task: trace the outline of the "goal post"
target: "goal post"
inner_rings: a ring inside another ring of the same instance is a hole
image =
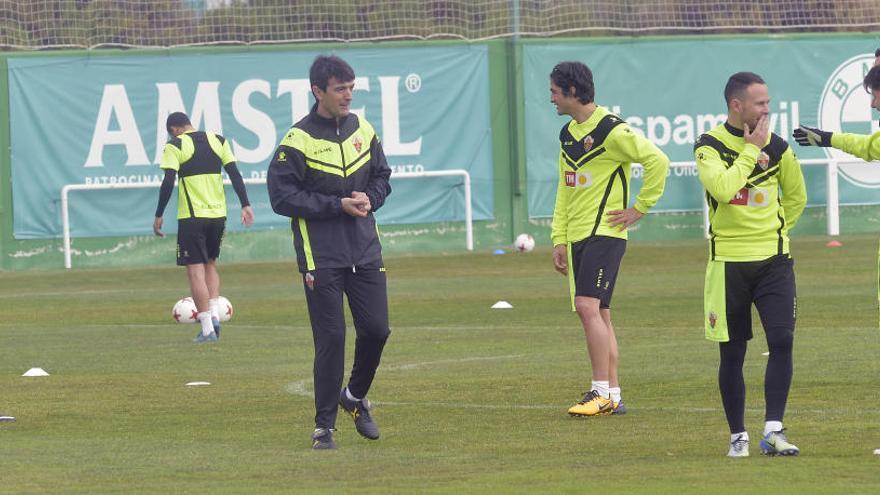
[[[70,193],[76,191],[135,189],[153,189],[161,186],[161,182],[141,183],[85,184],[80,183],[74,184],[67,184],[61,188],[61,207],[64,265],[67,270],[72,267],[72,256],[69,206],[70,202]],[[466,247],[467,251],[473,251],[473,225],[472,198],[470,174],[466,170],[460,169],[450,170],[391,173],[391,179],[410,179],[430,177],[439,177],[458,176],[462,177],[462,183],[464,191],[465,213]],[[247,184],[266,184],[266,178],[250,178],[243,181]],[[232,185],[228,179],[223,184]]]

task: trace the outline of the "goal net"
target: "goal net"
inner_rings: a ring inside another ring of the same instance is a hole
[[[873,0],[782,0],[757,2],[750,0],[319,0],[0,0],[0,46],[8,49],[125,47],[167,47],[214,44],[251,44],[320,41],[348,41],[406,39],[454,39],[481,40],[516,36],[533,37],[650,34],[874,30],[880,27],[880,2]]]

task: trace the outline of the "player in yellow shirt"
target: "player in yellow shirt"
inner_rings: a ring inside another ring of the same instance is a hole
[[[556,106],[558,114],[573,117],[560,131],[559,179],[551,231],[554,267],[560,273],[568,276],[572,309],[577,312],[585,333],[592,372],[592,381],[588,393],[567,411],[573,416],[595,416],[625,413],[618,376],[619,351],[610,313],[610,304],[620,264],[625,251],[628,227],[640,219],[658,201],[664,189],[669,160],[662,151],[644,137],[633,132],[625,122],[594,102],[595,90],[591,71],[585,64],[578,62],[561,62],[555,66],[550,75],[551,102]],[[632,163],[641,163],[644,168],[644,183],[633,206],[628,204]]]
[[[811,146],[832,147],[853,155],[868,161],[880,161],[880,130],[870,135],[863,135],[848,133],[824,131],[820,129],[805,126],[801,126],[792,133],[796,141],[802,146]],[[864,88],[871,96],[871,107],[880,112],[880,49],[878,49],[875,64],[868,72],[863,81]],[[880,278],[878,278],[878,301],[880,301]],[[878,251],[878,273],[880,273],[880,251]]]
[[[770,352],[765,377],[765,425],[761,442],[762,453],[770,455],[797,455],[800,450],[786,439],[782,423],[792,378],[792,359],[796,306],[795,280],[788,235],[806,206],[806,189],[799,162],[786,142],[769,131],[769,91],[762,77],[750,72],[740,72],[730,76],[724,91],[728,109],[728,121],[700,136],[695,146],[695,156],[700,180],[705,190],[710,212],[710,254],[705,277],[704,318],[706,339],[719,343],[720,357],[718,377],[722,401],[731,434],[728,457],[745,457],[749,455],[749,441],[744,422],[746,388],[743,375],[743,366],[748,342],[752,337],[752,304],[758,309]]]
[[[201,330],[193,340],[198,343],[218,341],[220,331],[219,312],[220,278],[216,264],[225,230],[227,210],[222,171],[226,171],[241,204],[241,222],[247,227],[253,224],[254,214],[247,196],[246,187],[237,166],[228,140],[220,135],[194,129],[187,114],[175,111],[166,119],[166,129],[171,139],[165,146],[160,166],[165,172],[153,225],[154,233],[162,238],[163,213],[173,192],[175,178],[179,182],[178,206],[177,265],[186,266],[192,296],[197,308]]]

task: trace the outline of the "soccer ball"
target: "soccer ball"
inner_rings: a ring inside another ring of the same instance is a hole
[[[186,297],[176,302],[172,311],[172,316],[175,321],[179,323],[195,323],[197,320],[198,311],[196,305],[191,297]]]
[[[530,252],[534,249],[535,245],[535,239],[530,234],[525,233],[518,235],[514,242],[514,246],[517,251],[522,252]]]
[[[218,296],[219,308],[219,318],[221,322],[229,321],[232,317],[234,312],[233,307],[228,299],[223,296]]]

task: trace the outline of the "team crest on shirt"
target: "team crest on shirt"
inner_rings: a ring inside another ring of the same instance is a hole
[[[767,169],[769,165],[769,156],[766,152],[762,151],[761,151],[758,157],[757,163],[762,170],[767,170]]]
[[[584,150],[585,152],[589,152],[592,148],[594,143],[594,140],[592,136],[588,135],[583,140],[583,144]]]
[[[709,323],[711,328],[715,328],[715,327],[717,323],[717,315],[714,311],[709,313],[708,318]]]
[[[358,136],[355,136],[352,140],[352,144],[357,152],[360,153],[363,143],[362,139]]]

